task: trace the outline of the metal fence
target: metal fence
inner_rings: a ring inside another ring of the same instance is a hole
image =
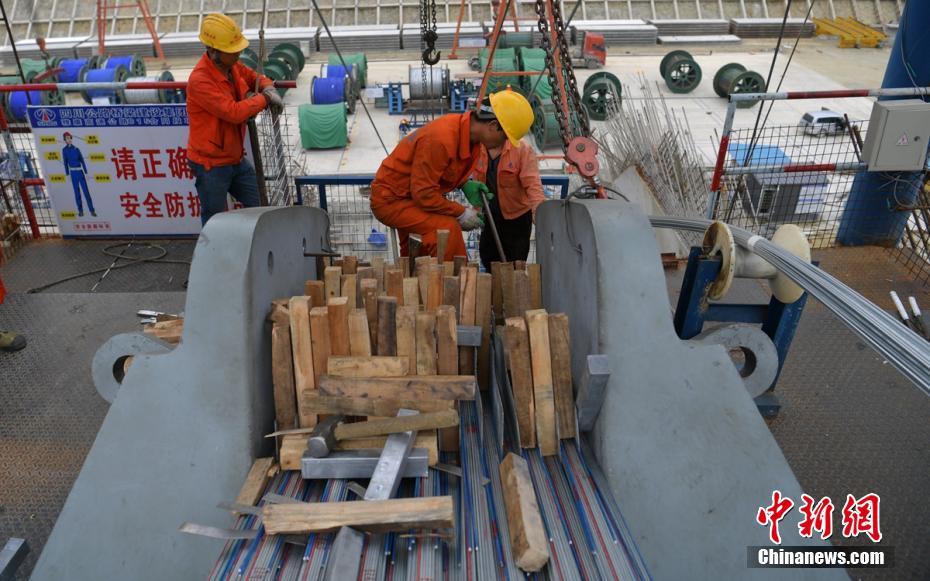
[[[388,228],[376,219],[370,210],[370,185],[374,174],[340,175],[299,176],[295,178],[297,193],[296,204],[322,208],[329,213],[331,222],[331,243],[335,253],[355,255],[366,260],[379,256],[390,258],[391,235]],[[569,194],[569,178],[565,175],[542,175],[541,179],[547,199],[563,199]],[[478,261],[478,245],[481,229],[465,233],[465,242],[470,260]],[[529,261],[535,260],[535,228],[531,240]],[[450,194],[450,199],[465,204],[464,195],[457,191]]]

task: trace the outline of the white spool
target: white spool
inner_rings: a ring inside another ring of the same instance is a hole
[[[423,68],[417,67],[409,67],[408,72],[410,98],[414,100],[431,100],[440,99],[448,95],[449,70],[443,67],[428,67],[424,76]]]

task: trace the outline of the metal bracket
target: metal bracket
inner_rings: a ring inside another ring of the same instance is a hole
[[[391,434],[387,439],[385,445],[373,473],[365,495],[364,500],[387,500],[394,496],[398,487],[408,461],[412,446],[416,436],[416,431],[408,431],[403,433]],[[401,408],[398,412],[397,417],[417,415],[418,411]]]
[[[372,449],[368,450],[351,450],[334,452],[322,458],[318,458],[306,455],[301,458],[301,476],[305,479],[360,479],[373,478],[383,453],[379,450]],[[403,468],[398,471],[398,479],[408,477],[425,477],[428,472],[428,450],[421,448],[411,449]]]

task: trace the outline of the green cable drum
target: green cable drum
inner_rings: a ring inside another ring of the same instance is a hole
[[[303,69],[305,65],[305,58],[300,48],[296,45],[289,43],[283,43],[276,46],[269,56],[269,59],[282,59],[286,61],[290,64],[292,70],[299,74]]]
[[[585,83],[582,98],[582,103],[590,119],[601,121],[606,120],[612,103],[615,102],[619,105],[622,99],[622,86],[617,76],[605,71],[593,74]]]
[[[246,60],[253,63],[258,64],[259,58],[256,52],[252,48],[246,47],[240,54],[240,60]]]
[[[301,144],[304,149],[325,149],[345,147],[347,143],[347,113],[345,103],[335,103],[333,104],[303,104],[298,107],[298,119]]]
[[[765,79],[758,73],[747,69],[739,63],[731,63],[722,67],[716,74],[713,81],[713,86],[716,94],[722,98],[729,98],[729,94],[742,93],[760,93],[765,91]],[[751,108],[758,104],[758,101],[741,101],[737,103],[737,108]]]
[[[496,48],[494,55],[494,61],[492,67],[493,72],[514,72],[519,70],[516,58],[516,51],[512,48]],[[488,83],[487,92],[492,93],[505,89],[509,85],[515,90],[521,87],[519,76],[490,76]],[[487,70],[489,49],[485,48],[479,52],[479,70],[483,72]]]
[[[358,70],[358,77],[361,88],[367,88],[367,76],[368,64],[366,55],[363,53],[354,53],[352,54],[345,54],[343,55],[346,65],[356,65]],[[342,64],[342,62],[339,58],[338,54],[330,54],[328,57],[328,64]]]
[[[275,60],[273,61],[266,61],[263,66],[263,74],[274,81],[280,81],[291,80],[290,77],[291,72],[287,65],[281,61]],[[278,88],[277,91],[283,97],[287,90],[284,88]]]
[[[43,73],[45,73],[48,68],[45,61],[36,59],[24,59],[20,59],[23,74],[27,83],[31,83],[38,76]],[[55,82],[53,79],[49,79],[45,82]]]
[[[683,50],[675,50],[665,55],[660,64],[660,73],[669,89],[674,93],[682,94],[691,92],[700,84],[702,77],[702,70],[693,58],[691,54]]]
[[[498,47],[510,48],[531,47],[533,46],[533,34],[532,30],[527,32],[507,32],[501,35]]]
[[[530,100],[534,115],[534,121],[531,129],[533,133],[538,149],[542,151],[548,148],[560,145],[562,141],[559,125],[555,115],[555,108],[551,101],[547,101],[541,98],[537,95],[531,95]]]
[[[530,48],[520,48],[518,54],[519,65],[521,71],[541,71],[541,76],[526,76],[522,77],[522,86],[527,94],[535,88],[535,93],[546,100],[552,96],[552,90],[549,80],[546,65],[546,53],[544,49]]]

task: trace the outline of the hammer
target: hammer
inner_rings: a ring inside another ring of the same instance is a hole
[[[422,237],[417,234],[410,234],[408,237],[408,254],[412,264],[419,255],[420,248],[422,243]]]
[[[307,452],[309,456],[316,458],[322,458],[327,456],[336,448],[335,427],[345,419],[343,415],[336,414],[328,417],[320,422],[316,425],[308,438],[307,445]]]

